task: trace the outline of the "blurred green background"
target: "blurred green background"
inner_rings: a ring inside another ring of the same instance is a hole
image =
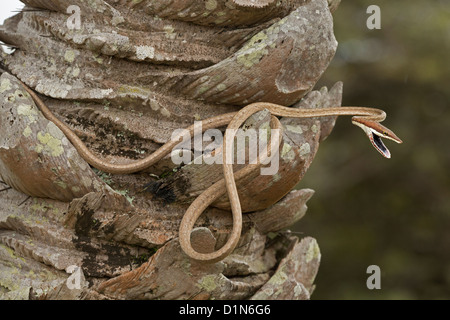
[[[389,161],[374,150],[361,130],[351,124],[347,117],[339,118],[333,132],[321,145],[313,163],[299,187],[315,189],[316,193],[309,202],[307,215],[295,225],[294,230],[316,238],[321,248],[322,259],[312,299],[450,299],[450,118],[449,108],[450,94],[450,0],[375,1],[343,0],[334,16],[335,34],[339,44],[335,58],[317,86],[331,87],[336,81],[344,81],[343,105],[357,105],[384,109],[388,115],[384,123],[405,141],[400,145],[384,140],[393,155]],[[374,264],[381,268],[381,290],[370,290],[366,288],[367,267]],[[381,30],[369,30],[365,24],[370,15],[365,12],[369,5],[378,5],[381,10]]]

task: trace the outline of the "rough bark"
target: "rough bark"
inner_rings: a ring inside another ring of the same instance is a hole
[[[283,139],[280,148],[280,168],[275,176],[252,175],[240,181],[238,188],[245,216],[242,236],[237,249],[222,262],[207,264],[191,260],[182,252],[177,239],[180,221],[189,203],[204,190],[222,177],[221,164],[209,165],[193,146],[191,162],[178,167],[168,157],[143,172],[127,175],[111,175],[91,168],[57,127],[45,118],[17,80],[21,80],[39,93],[51,110],[83,139],[89,148],[113,163],[125,163],[144,157],[169,140],[174,130],[187,127],[195,121],[235,110],[250,102],[265,101],[301,108],[321,108],[341,105],[342,84],[313,91],[314,86],[335,53],[337,43],[333,35],[331,9],[335,10],[337,2],[321,0],[263,1],[225,0],[195,1],[125,1],[23,0],[27,7],[0,27],[0,40],[18,49],[11,55],[1,54],[3,68],[0,83],[0,299],[309,299],[320,261],[320,250],[315,240],[308,237],[300,240],[285,230],[305,215],[307,202],[313,194],[311,189],[292,190],[306,172],[323,140],[330,134],[336,118],[282,119]],[[231,228],[228,198],[224,196],[215,202],[199,219],[191,240],[198,251],[208,252],[223,245]],[[81,30],[69,30],[66,26],[68,5],[79,5],[82,13]],[[249,118],[243,127],[268,130],[269,114],[263,111]],[[79,276],[75,287],[70,285],[71,274]],[[233,166],[237,171],[245,164]]]

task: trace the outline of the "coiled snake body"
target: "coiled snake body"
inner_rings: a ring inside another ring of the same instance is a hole
[[[237,112],[229,113],[206,119],[202,121],[202,131],[227,125],[223,146],[223,164],[224,178],[214,184],[206,190],[192,202],[182,219],[179,232],[180,243],[184,252],[193,259],[209,262],[220,261],[233,251],[239,241],[242,228],[242,212],[236,185],[236,181],[257,169],[265,162],[259,158],[256,165],[248,165],[234,174],[231,162],[228,158],[231,152],[227,152],[229,145],[233,140],[237,129],[254,113],[267,109],[272,114],[271,123],[272,129],[282,129],[281,124],[275,116],[301,118],[348,115],[352,116],[352,123],[362,128],[376,150],[380,152],[385,158],[390,158],[391,154],[380,138],[385,138],[399,143],[403,142],[392,131],[379,123],[385,119],[386,115],[383,110],[373,108],[357,107],[338,107],[315,109],[297,109],[264,102],[259,102],[248,105]],[[190,239],[191,232],[197,219],[207,207],[225,193],[227,192],[231,205],[233,220],[233,228],[226,244],[217,251],[210,253],[199,253],[193,249]],[[171,151],[180,141],[182,137],[169,141],[152,154],[143,159],[126,164],[111,164],[93,154],[82,141],[66,124],[61,121],[52,113],[35,92],[22,83],[25,89],[33,99],[45,117],[56,125],[67,137],[85,161],[94,167],[102,171],[114,174],[129,174],[143,170],[158,162]],[[281,142],[280,130],[274,130],[277,134],[272,135],[271,139],[276,139],[278,146]],[[194,124],[187,129],[191,136],[194,131]]]

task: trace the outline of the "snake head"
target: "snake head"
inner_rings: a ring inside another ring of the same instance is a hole
[[[384,157],[389,158],[391,157],[391,153],[383,143],[382,138],[385,138],[394,141],[398,143],[402,143],[402,141],[394,132],[382,125],[378,122],[359,118],[354,117],[352,120],[353,124],[358,126],[363,129],[372,144],[377,151],[381,153]]]

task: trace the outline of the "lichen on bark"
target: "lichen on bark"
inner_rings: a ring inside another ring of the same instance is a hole
[[[262,1],[217,0],[211,1],[112,1],[23,0],[27,7],[0,27],[0,40],[17,48],[13,55],[1,54],[0,111],[0,190],[3,185],[13,187],[0,193],[0,298],[10,299],[309,299],[320,261],[320,249],[313,238],[305,238],[300,241],[285,229],[304,216],[307,202],[314,193],[311,189],[293,190],[312,162],[320,144],[331,132],[336,118],[280,119],[284,129],[280,153],[280,170],[273,176],[251,175],[238,184],[244,212],[241,240],[236,250],[222,261],[209,265],[192,260],[183,253],[178,242],[178,229],[185,210],[194,198],[223,175],[220,164],[188,163],[176,166],[169,156],[142,172],[126,175],[111,175],[91,168],[57,127],[46,119],[20,85],[18,78],[39,93],[51,110],[83,139],[88,148],[106,160],[115,163],[125,163],[145,157],[170,139],[174,130],[187,127],[195,121],[234,111],[251,102],[266,101],[298,108],[321,108],[341,105],[342,84],[338,83],[330,89],[313,90],[332,58],[337,46],[328,2],[324,0]],[[224,244],[232,224],[228,198],[224,196],[216,201],[198,220],[191,238],[200,250],[212,250]],[[83,12],[80,30],[68,30],[66,8],[75,3]],[[244,127],[269,131],[267,111],[247,119]],[[83,275],[78,288],[70,289],[67,280],[79,267]]]

